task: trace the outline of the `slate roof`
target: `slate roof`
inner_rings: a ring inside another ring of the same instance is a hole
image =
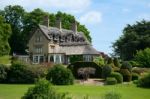
[[[80,32],[74,33],[74,31],[65,29],[61,29],[61,30],[55,27],[49,27],[49,28],[43,25],[39,25],[40,28],[46,37],[50,40],[53,39],[49,36],[52,35],[58,35],[60,40],[60,37],[65,36],[65,37],[69,35],[73,35],[73,36],[81,39],[84,41],[76,41],[78,42],[74,41],[68,42],[66,41],[62,43],[61,42],[59,43],[60,47],[60,48],[55,50],[55,53],[65,53],[67,55],[77,55],[86,54],[93,55],[91,54],[95,55],[99,55],[99,52],[94,49],[90,43],[88,41],[82,32]]]

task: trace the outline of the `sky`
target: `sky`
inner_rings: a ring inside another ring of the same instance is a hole
[[[104,52],[107,54],[113,53],[112,43],[116,41],[122,35],[122,31],[124,27],[128,24],[132,24],[131,25],[136,23],[136,21],[140,21],[144,19],[148,21],[150,20],[150,0],[0,0],[0,9],[3,9],[5,6],[10,5],[21,5],[27,11],[31,11],[36,8],[40,8],[50,13],[57,13],[57,11],[59,11],[67,13],[73,15],[81,24],[85,25],[90,32],[90,34],[92,38],[92,43],[93,47],[97,49],[99,51]]]

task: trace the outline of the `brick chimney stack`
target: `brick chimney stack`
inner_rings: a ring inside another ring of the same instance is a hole
[[[56,20],[56,26],[61,32],[62,27],[61,18],[60,18]]]
[[[43,25],[49,27],[49,16],[47,14],[45,17],[44,15],[43,21]]]
[[[75,32],[73,33],[77,33],[77,21],[73,21],[75,22],[72,24],[72,30]]]

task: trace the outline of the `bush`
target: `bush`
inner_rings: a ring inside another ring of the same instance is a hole
[[[102,77],[105,78],[106,78],[111,74],[112,70],[111,66],[107,65],[105,66],[103,66],[102,71]]]
[[[137,80],[139,79],[139,75],[136,73],[132,73],[132,81]]]
[[[121,99],[121,95],[120,94],[113,91],[109,92],[105,94],[103,99]]]
[[[79,68],[83,68],[90,67],[95,69],[95,74],[90,74],[90,77],[93,78],[101,78],[102,72],[102,67],[100,67],[100,66],[93,62],[77,62],[70,64],[68,67],[72,72],[75,78],[83,78],[78,75],[78,70]]]
[[[52,83],[56,85],[69,85],[73,84],[74,80],[74,78],[72,72],[68,69],[63,66],[64,65],[57,65],[59,64],[55,65],[50,69],[49,70],[47,75],[47,79]]]
[[[150,67],[150,48],[146,48],[146,49],[138,51],[134,58],[136,59],[134,60],[138,63],[136,64],[139,64],[139,66],[144,67],[148,67],[146,68]]]
[[[0,64],[0,82],[3,82],[1,83],[5,82],[5,81],[7,78],[8,67],[4,66],[6,65]]]
[[[128,69],[129,72],[132,72],[132,65],[128,62],[126,61],[122,63],[121,68],[122,69]]]
[[[138,80],[137,85],[137,86],[146,88],[150,88],[150,73],[148,73],[148,74]]]
[[[122,83],[123,81],[123,77],[120,73],[116,72],[112,72],[109,76],[110,77],[114,77],[117,81],[117,83]]]
[[[117,80],[113,77],[107,77],[106,82],[107,85],[113,85],[117,84]]]
[[[21,63],[13,63],[11,67],[10,68],[9,72],[8,73],[8,78],[7,79],[9,83],[34,83],[34,77],[33,73],[29,70],[28,70],[26,65]]]
[[[121,65],[120,64],[118,58],[114,58],[113,62],[115,66],[120,68]]]
[[[35,86],[28,89],[28,90],[22,98],[23,99],[72,99],[70,98],[65,96],[68,94],[64,93],[60,93],[56,92],[56,91],[52,86],[47,80],[41,79],[40,81],[39,79],[39,83],[38,81]]]
[[[123,76],[123,81],[130,82],[132,79],[132,75],[129,71],[128,69],[120,69],[120,72]]]

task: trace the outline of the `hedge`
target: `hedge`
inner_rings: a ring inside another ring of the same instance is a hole
[[[96,72],[95,70],[95,74],[91,74],[90,77],[93,78],[101,78],[102,72],[102,67],[101,67],[95,63],[93,62],[77,62],[73,63],[69,65],[68,65],[67,69],[68,67],[72,72],[75,78],[81,78],[78,74],[78,70],[79,68],[90,67],[95,68]]]

